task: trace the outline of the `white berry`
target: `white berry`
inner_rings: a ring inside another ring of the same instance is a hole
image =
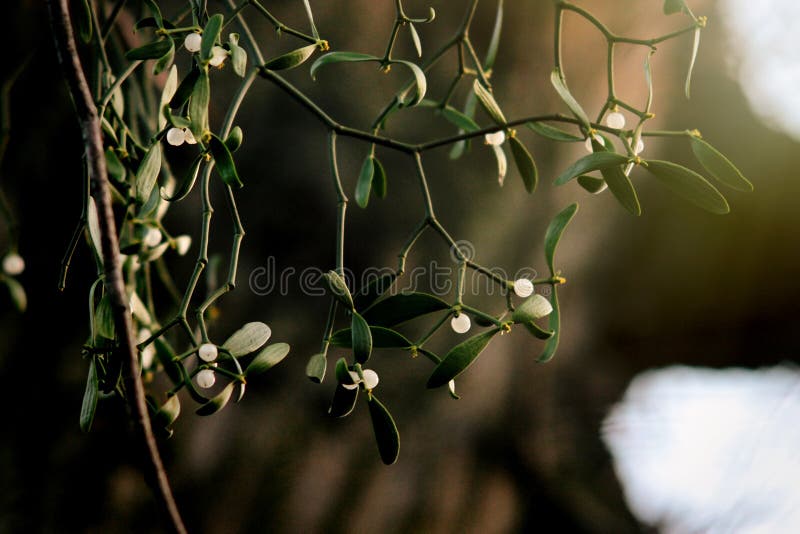
[[[218,350],[217,346],[211,343],[204,343],[200,345],[198,351],[198,355],[200,359],[206,362],[212,362],[217,359],[218,354]]]
[[[23,259],[19,254],[12,252],[5,256],[2,261],[2,268],[5,273],[11,276],[15,276],[21,274],[25,268],[25,263]]]
[[[186,128],[188,129],[184,129],[184,133],[185,141],[187,144],[192,145],[197,144],[197,141],[190,129]]]
[[[202,369],[196,376],[196,381],[198,385],[202,388],[206,389],[211,387],[215,384],[216,378],[215,373],[210,369]]]
[[[606,118],[606,123],[609,128],[620,129],[624,128],[626,121],[625,116],[621,113],[616,111],[609,114]]]
[[[156,228],[151,227],[147,232],[142,242],[148,247],[152,248],[157,246],[161,241],[163,236],[160,230]]]
[[[362,371],[363,377],[363,381],[365,388],[369,390],[373,389],[377,386],[379,382],[379,378],[377,373],[373,370],[369,369],[365,369]]]
[[[219,46],[214,46],[212,49],[212,56],[209,61],[210,66],[219,67],[224,62],[227,57],[228,53],[225,49]]]
[[[486,144],[494,146],[499,146],[505,141],[506,137],[504,132],[501,130],[499,131],[485,134],[485,140]]]
[[[639,139],[638,139],[634,148],[634,153],[638,155],[639,154],[644,150],[644,143],[641,138]]]
[[[195,53],[201,50],[201,46],[202,38],[200,34],[196,33],[189,33],[185,38],[184,42],[184,46],[188,52]]]
[[[469,318],[466,314],[460,314],[451,319],[451,328],[457,333],[461,334],[465,333],[470,330],[471,326],[471,322]]]
[[[188,235],[182,235],[175,238],[175,247],[179,255],[183,256],[187,253],[190,248],[191,244],[191,237]]]
[[[513,290],[516,295],[521,298],[526,298],[533,294],[534,288],[533,282],[526,278],[522,278],[514,281],[514,286]]]
[[[183,144],[186,140],[185,133],[183,129],[173,127],[168,130],[166,136],[167,143],[173,146],[179,146]]]

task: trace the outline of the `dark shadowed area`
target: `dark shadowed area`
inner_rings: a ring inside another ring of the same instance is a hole
[[[196,416],[187,401],[172,438],[159,443],[189,531],[211,533],[292,532],[535,532],[556,524],[562,532],[636,532],[644,529],[628,510],[600,434],[601,421],[637,372],[671,364],[756,367],[799,360],[794,329],[800,300],[797,197],[800,193],[798,143],[760,123],[750,108],[726,58],[730,51],[720,6],[707,0],[689,2],[695,12],[708,15],[689,101],[682,92],[692,44],[690,35],[662,45],[653,58],[655,129],[698,129],[756,185],[753,194],[724,190],[732,213],[714,216],[676,197],[638,168],[632,174],[645,213],[637,218],[626,213],[608,192],[592,196],[573,182],[557,188],[552,180],[585,151],[582,143],[554,143],[522,127],[517,130],[537,160],[541,182],[535,195],[528,195],[511,161],[505,185],[499,188],[492,152],[479,141],[457,162],[442,147],[424,156],[438,218],[456,239],[471,243],[480,262],[514,273],[528,268],[544,274],[543,238],[549,219],[573,201],[581,206],[560,244],[556,261],[568,283],[560,288],[563,326],[560,350],[550,363],[536,363],[542,344],[520,329],[498,338],[458,381],[459,400],[424,386],[433,366],[402,351],[381,351],[369,364],[380,373],[379,397],[392,409],[402,440],[399,462],[389,468],[380,462],[364,402],[345,420],[325,416],[335,383],[312,384],[304,375],[307,358],[319,350],[329,299],[303,291],[303,270],[334,268],[336,199],[328,168],[326,131],[314,117],[265,80],[257,79],[237,122],[245,133],[236,161],[246,187],[236,194],[245,228],[238,289],[218,302],[210,336],[223,340],[246,321],[265,321],[272,329],[272,340],[290,343],[292,353],[275,369],[249,382],[246,398],[209,418]],[[100,403],[92,431],[84,435],[77,424],[88,366],[80,351],[89,334],[87,294],[96,272],[89,248],[80,244],[64,292],[56,290],[60,261],[80,212],[82,168],[80,134],[56,59],[45,10],[37,0],[5,4],[4,77],[28,56],[30,60],[10,93],[10,142],[0,170],[0,184],[18,219],[28,310],[19,315],[6,294],[0,294],[0,368],[4,428],[0,442],[0,532],[159,532],[162,527],[150,491],[139,470],[123,407],[111,401]],[[553,3],[506,1],[505,27],[491,83],[508,119],[567,110],[551,86]],[[348,208],[345,262],[357,278],[369,267],[396,266],[396,253],[424,211],[410,158],[378,148],[388,176],[388,198]],[[311,80],[306,63],[285,76],[340,122],[365,129],[408,75],[399,67],[384,75],[372,65],[330,65]],[[334,49],[382,54],[394,17],[393,1],[355,0],[344,2],[312,2],[317,26]],[[565,69],[574,94],[594,117],[606,95],[605,43],[592,27],[567,13],[564,40]],[[685,26],[683,18],[663,16],[660,0],[579,1],[618,33],[647,38]],[[424,16],[434,6],[437,20],[419,27],[424,56],[445,41],[462,19],[466,1],[407,1],[410,16]],[[455,132],[429,109],[418,109],[388,123],[391,135],[417,143]],[[420,289],[429,291],[434,266],[453,269],[448,249],[436,235],[427,232],[407,260],[409,273],[418,268]],[[622,46],[615,61],[620,96],[640,103],[646,96],[643,71],[644,49]],[[171,211],[164,223],[173,235],[198,233],[201,203],[196,191]],[[210,246],[226,265],[232,230],[220,187],[211,190],[217,211]],[[367,143],[341,138],[339,162],[348,195],[352,193]],[[644,157],[695,164],[687,139],[647,140]],[[296,46],[246,10],[268,58]],[[481,55],[491,34],[496,2],[480,1],[472,35]],[[221,108],[210,120],[218,125],[238,80],[228,69],[213,73]],[[301,1],[264,2],[285,23],[305,27]],[[450,55],[429,76],[429,95],[442,95],[456,65]],[[193,266],[193,253],[169,258],[178,287],[184,286]],[[432,350],[445,350],[460,339],[447,328],[432,342]],[[403,32],[395,53],[413,60],[415,52],[409,35]],[[183,148],[168,148],[171,165],[183,169],[190,160]],[[501,312],[503,297],[480,295],[473,302]],[[269,291],[251,274],[266,272],[276,281]],[[464,105],[466,84],[455,92],[454,102]],[[132,21],[140,14],[139,2],[128,2]],[[209,0],[209,10],[224,12],[221,2]],[[189,63],[185,52],[176,59],[181,70]]]

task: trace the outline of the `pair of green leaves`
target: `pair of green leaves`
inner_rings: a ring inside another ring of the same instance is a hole
[[[368,204],[370,194],[373,190],[377,196],[382,199],[386,197],[387,191],[387,177],[383,166],[377,158],[371,152],[364,160],[359,175],[355,190],[355,198],[358,205],[362,208],[366,208]]]
[[[335,271],[330,271],[324,275],[324,279],[331,294],[349,310],[351,315],[351,345],[355,359],[360,363],[365,363],[369,358],[371,354],[373,345],[370,328],[368,322],[356,311],[352,295],[349,290],[343,277]],[[311,371],[319,370],[319,365],[318,363],[310,368]],[[308,375],[313,378],[319,375]]]

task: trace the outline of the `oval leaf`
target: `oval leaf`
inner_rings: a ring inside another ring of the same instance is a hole
[[[495,328],[472,337],[459,344],[452,348],[434,370],[427,383],[427,388],[435,388],[446,384],[453,379],[467,368],[487,346],[489,342],[501,329]]]
[[[603,191],[607,188],[607,185],[603,179],[592,176],[584,175],[580,175],[577,179],[578,184],[589,193],[595,194],[599,193]]]
[[[637,216],[641,215],[641,207],[635,190],[629,178],[623,171],[622,166],[611,166],[600,170],[606,183],[611,192],[623,207],[632,214]]]
[[[137,171],[136,178],[136,196],[137,200],[143,203],[148,201],[161,169],[162,159],[162,148],[160,143],[156,142],[149,148],[142,161]]]
[[[322,353],[318,353],[313,355],[309,360],[306,366],[306,375],[312,382],[319,383],[323,381],[326,372],[327,362],[326,354]]]
[[[315,78],[318,69],[323,66],[335,63],[344,62],[354,62],[377,61],[381,61],[378,57],[366,54],[353,52],[330,52],[319,57],[312,65],[310,69],[310,74],[312,78]]]
[[[473,84],[473,90],[478,99],[478,100],[487,112],[497,124],[504,124],[507,122],[504,115],[494,97],[488,90],[481,85],[479,80],[476,78]]]
[[[360,363],[365,363],[369,358],[371,354],[373,343],[370,329],[368,324],[362,316],[353,310],[351,324],[351,334],[353,353],[356,360]]]
[[[394,295],[378,302],[364,312],[364,317],[371,325],[390,327],[429,313],[450,308],[450,305],[439,298],[425,293],[409,293]]]
[[[353,310],[354,306],[353,299],[344,279],[335,271],[331,270],[324,274],[323,277],[331,294],[347,307],[348,309]]]
[[[384,464],[390,465],[396,462],[399,454],[400,443],[399,434],[395,423],[391,415],[385,406],[372,394],[368,401],[369,411],[380,456]]]
[[[687,199],[703,209],[715,214],[727,214],[730,210],[728,203],[718,190],[699,174],[689,169],[668,161],[648,160],[645,168],[675,193]]]
[[[259,374],[265,372],[278,363],[283,360],[290,350],[290,346],[285,343],[277,343],[268,346],[261,350],[257,356],[252,360],[245,370],[245,375],[249,376]]]
[[[244,186],[240,179],[230,151],[227,146],[220,138],[211,133],[208,144],[209,149],[214,159],[216,168],[222,179],[228,186],[239,189]]]
[[[610,167],[622,165],[628,161],[627,157],[617,153],[601,151],[583,157],[574,163],[557,177],[555,181],[555,185],[562,185],[566,183],[580,175]]]
[[[267,61],[264,65],[263,68],[270,70],[284,70],[294,68],[307,61],[317,48],[317,44],[312,44],[307,46],[297,49]]]
[[[366,208],[367,207],[371,190],[374,173],[374,168],[373,157],[370,155],[364,159],[359,175],[355,191],[355,196],[357,204],[362,208]]]
[[[173,394],[158,410],[155,415],[156,423],[165,428],[172,424],[179,416],[181,407],[178,395]]]
[[[515,137],[510,137],[509,141],[514,159],[518,170],[523,181],[526,189],[530,194],[535,191],[538,181],[538,171],[533,158],[522,142]]]
[[[565,131],[542,122],[530,122],[525,125],[539,135],[548,139],[560,142],[583,142],[584,138],[573,135]]]
[[[546,261],[550,270],[551,276],[555,276],[554,259],[555,250],[565,228],[577,211],[579,206],[576,202],[567,207],[554,217],[550,223],[546,232],[544,248]]]
[[[206,416],[214,414],[224,408],[230,400],[234,387],[237,382],[230,382],[221,392],[204,404],[199,407],[196,411],[196,415]]]
[[[359,388],[348,389],[339,384],[335,390],[334,396],[328,410],[328,414],[332,417],[342,418],[353,412],[359,392]]]
[[[229,337],[222,345],[232,356],[237,357],[249,354],[257,350],[267,342],[271,335],[271,330],[269,326],[261,322],[251,322],[246,324]]]
[[[125,53],[126,58],[133,61],[140,60],[156,59],[161,58],[170,52],[174,47],[172,40],[169,38],[168,38],[152,42],[140,47],[130,50]]]
[[[204,29],[202,34],[200,54],[200,58],[205,61],[211,60],[212,55],[212,47],[219,41],[220,33],[224,20],[222,14],[215,14],[209,18]]]
[[[383,327],[375,326],[369,326],[370,330],[373,348],[410,348],[413,344],[409,339],[394,330]],[[330,339],[331,345],[346,348],[352,348],[352,329],[341,329],[333,334]]]
[[[204,132],[209,129],[208,116],[208,111],[210,99],[210,88],[209,75],[207,69],[202,69],[198,75],[190,96],[188,110],[190,119],[192,124],[191,129],[192,133],[197,140],[202,140]]]
[[[165,188],[163,186],[160,190],[160,194],[163,199],[169,202],[175,202],[184,199],[191,191],[196,181],[199,171],[201,165],[204,159],[201,153],[194,160],[184,177],[179,188],[175,191],[174,195],[169,196]]]
[[[690,137],[692,150],[698,161],[715,179],[732,188],[737,190],[746,192],[753,191],[753,186],[731,162],[731,161],[703,139],[694,135]]]
[[[414,98],[410,101],[402,103],[405,106],[413,106],[422,101],[423,100],[427,90],[427,81],[423,70],[417,65],[409,61],[397,60],[390,63],[393,64],[401,64],[409,68],[414,76],[415,80],[416,89]]]

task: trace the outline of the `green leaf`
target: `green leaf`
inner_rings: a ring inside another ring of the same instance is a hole
[[[467,96],[464,107],[464,115],[469,118],[473,118],[478,104],[477,96],[475,94],[473,90],[467,94]],[[465,139],[466,140],[461,140],[455,143],[449,153],[449,158],[454,160],[459,158],[469,149],[470,141]],[[463,133],[463,131],[459,131],[459,133]]]
[[[579,119],[586,130],[590,130],[591,128],[590,122],[585,112],[577,101],[573,96],[567,87],[566,82],[560,70],[557,68],[551,72],[551,82],[554,87],[561,98],[577,119]]]
[[[560,142],[583,142],[584,138],[573,135],[565,131],[542,122],[529,122],[525,125],[539,135],[548,139]]]
[[[229,401],[233,391],[236,382],[231,382],[226,385],[224,389],[206,403],[200,406],[196,411],[196,415],[207,416],[216,413],[225,407]]]
[[[181,108],[189,99],[195,88],[197,81],[200,76],[201,71],[195,64],[193,67],[180,83],[175,93],[168,104],[172,108]]]
[[[606,184],[603,179],[592,176],[584,175],[580,175],[577,179],[578,184],[583,188],[590,193],[594,194],[598,193],[602,191],[606,188]]]
[[[247,66],[247,51],[239,45],[239,35],[235,33],[231,33],[229,36],[229,44],[231,55],[233,69],[235,73],[241,77],[245,77]]]
[[[648,90],[648,95],[645,108],[645,111],[649,113],[652,105],[653,97],[653,83],[652,68],[650,59],[655,52],[655,50],[651,50],[645,58],[644,65],[645,80]],[[642,124],[641,123],[638,129],[641,128]],[[640,135],[640,130],[636,135]]]
[[[159,175],[161,169],[162,159],[162,147],[160,143],[156,142],[149,148],[142,161],[137,171],[136,180],[136,197],[138,201],[143,202],[148,200]]]
[[[694,203],[705,210],[715,214],[727,214],[730,210],[728,203],[718,190],[699,174],[689,169],[668,161],[647,160],[645,168],[675,193]]]
[[[274,71],[279,70],[284,70],[294,68],[307,61],[317,48],[317,44],[312,44],[292,51],[267,61],[263,66],[263,68]]]
[[[312,382],[319,383],[323,381],[325,375],[327,364],[327,358],[325,353],[319,353],[311,356],[306,366],[306,375]]]
[[[419,58],[422,56],[422,50],[421,41],[417,31],[412,22],[408,24],[409,29],[415,49]]]
[[[243,140],[243,134],[242,130],[239,126],[235,126],[231,131],[227,137],[224,142],[228,149],[231,153],[235,152],[241,145]]]
[[[479,125],[471,118],[457,110],[447,105],[446,107],[441,109],[441,113],[444,118],[462,130],[466,132],[476,131],[480,129]]]
[[[315,78],[317,70],[323,66],[335,63],[348,62],[381,61],[378,57],[366,54],[353,52],[341,52],[337,51],[328,53],[321,56],[313,63],[310,69],[310,74],[312,78]]]
[[[84,44],[90,43],[92,38],[93,30],[92,16],[91,7],[88,0],[81,0],[82,8],[80,11],[80,15],[76,15],[78,29],[81,39]]]
[[[368,360],[371,354],[373,344],[369,325],[362,316],[353,310],[351,324],[351,331],[353,353],[356,361],[363,364]]]
[[[168,53],[170,49],[174,49],[174,45],[171,38],[167,38],[152,42],[137,48],[127,51],[125,57],[129,60],[133,61],[140,60],[157,59],[162,57]]]
[[[502,29],[503,15],[503,0],[498,0],[497,9],[492,35],[489,44],[484,62],[484,70],[488,71],[492,69],[496,58]]]
[[[328,414],[332,417],[342,418],[352,413],[356,403],[359,391],[359,388],[347,389],[340,384],[336,387],[331,404],[328,410]]]
[[[545,235],[545,243],[544,248],[546,261],[550,270],[551,276],[555,276],[554,259],[555,250],[564,230],[572,218],[578,210],[578,203],[573,203],[567,207],[554,217],[549,225]]]
[[[748,192],[753,190],[753,186],[732,163],[732,162],[707,142],[696,135],[692,135],[690,139],[693,152],[698,161],[715,179],[732,188],[741,191]]]
[[[635,190],[628,176],[623,171],[622,167],[618,165],[600,169],[605,181],[612,193],[623,207],[632,214],[637,216],[641,215],[641,207]]]
[[[396,273],[395,272],[385,273],[380,276],[372,277],[366,287],[364,288],[354,297],[355,308],[362,311],[366,308],[387,291],[393,284],[397,277]]]
[[[159,425],[165,428],[172,424],[179,416],[180,414],[181,407],[179,398],[177,394],[172,394],[168,399],[159,409],[156,413],[154,418]]]
[[[395,423],[391,415],[385,406],[379,401],[375,395],[370,395],[368,402],[370,416],[380,456],[384,464],[390,465],[396,462],[399,454],[400,443],[399,434]]]
[[[242,188],[243,184],[238,175],[231,153],[227,146],[220,138],[211,133],[208,143],[209,148],[214,160],[216,168],[224,183],[231,187],[238,189]]]
[[[673,14],[678,13],[684,8],[684,0],[665,0],[664,3],[663,10],[664,14],[669,15]]]
[[[429,294],[420,292],[394,295],[378,302],[364,312],[364,317],[371,325],[390,327],[429,313],[450,308],[449,304],[439,298]]]
[[[533,321],[529,321],[521,324],[535,337],[542,340],[549,340],[555,335],[555,331],[551,330],[545,330]]]
[[[696,26],[694,33],[693,46],[689,66],[685,83],[685,94],[687,99],[691,98],[690,97],[691,81],[694,68],[699,48],[700,40],[701,28]]]
[[[578,176],[586,173],[611,167],[620,165],[628,162],[628,157],[623,155],[612,152],[601,151],[593,153],[583,157],[574,163],[557,177],[555,181],[555,185],[563,185]]]
[[[532,295],[516,308],[512,314],[512,320],[516,323],[521,324],[537,320],[548,315],[551,311],[551,304],[545,297],[539,294]]]
[[[163,199],[170,202],[175,202],[184,199],[191,191],[196,181],[200,167],[204,160],[203,154],[200,154],[195,157],[192,164],[184,176],[180,186],[171,197],[168,194],[164,187],[160,188],[160,194]]]
[[[494,97],[488,90],[481,85],[480,81],[476,78],[473,84],[473,91],[476,96],[483,107],[496,123],[500,124],[504,124],[507,122],[504,115]]]
[[[371,190],[374,173],[373,156],[369,155],[363,161],[355,191],[355,196],[357,204],[362,208],[366,208],[367,207]]]
[[[560,322],[560,315],[558,295],[557,290],[557,286],[553,284],[553,289],[551,303],[553,310],[549,316],[549,329],[553,332],[553,336],[548,340],[542,353],[536,360],[543,363],[552,359],[557,349],[559,342],[561,329]]]
[[[248,376],[262,373],[268,370],[283,360],[290,350],[290,346],[285,343],[277,343],[268,346],[261,350],[257,356],[252,360],[243,373]]]
[[[401,334],[391,329],[377,326],[369,326],[373,348],[410,348],[413,344],[411,341]],[[352,329],[348,328],[337,331],[330,338],[331,345],[346,348],[352,348]]]
[[[535,191],[538,181],[538,171],[533,158],[523,143],[514,136],[511,136],[509,141],[516,165],[524,183],[526,189],[530,194]]]
[[[400,60],[391,61],[391,64],[401,64],[409,68],[414,76],[416,89],[414,98],[407,102],[402,102],[403,106],[413,106],[422,101],[423,100],[427,90],[427,81],[423,70],[413,62]]]
[[[323,277],[332,295],[350,310],[354,309],[353,299],[345,281],[340,274],[332,270],[324,274]]]
[[[177,66],[172,65],[162,90],[158,108],[162,110],[162,114],[158,120],[158,126],[161,130],[165,125],[171,114],[169,103],[176,93],[178,85],[178,75]]]
[[[211,59],[213,46],[219,41],[220,33],[224,19],[222,14],[215,14],[209,18],[203,31],[199,56],[202,61],[207,61]]]
[[[113,149],[109,148],[105,150],[106,169],[107,168],[108,175],[116,181],[120,182],[124,181],[126,173],[126,169],[117,156]]]
[[[172,66],[175,54],[175,49],[174,42],[170,39],[168,39],[170,46],[166,53],[159,58],[154,65],[153,70],[153,74],[157,75]]]
[[[156,0],[145,0],[145,2],[150,9],[153,15],[155,21],[158,28],[163,28],[164,26],[163,16],[161,12],[159,7],[155,1]]]
[[[115,326],[112,308],[108,294],[107,294],[102,297],[95,311],[95,331],[98,336],[113,340],[115,337]]]
[[[262,322],[251,322],[244,325],[227,339],[222,345],[232,356],[237,357],[249,354],[257,350],[265,344],[271,335],[271,328]]]
[[[372,181],[373,190],[376,196],[381,199],[385,198],[387,194],[387,177],[383,166],[377,158],[373,156],[374,175]]]
[[[337,380],[340,384],[344,384],[351,385],[356,383],[353,379],[350,373],[350,369],[345,359],[340,357],[335,364],[335,375]]]
[[[79,424],[82,432],[89,432],[91,428],[95,414],[98,397],[98,392],[99,382],[96,367],[95,358],[91,357],[86,385],[81,407]]]
[[[485,348],[493,337],[500,332],[501,328],[495,328],[470,338],[453,347],[437,366],[427,382],[427,388],[435,388],[446,384],[466,369],[477,357]]]
[[[188,109],[189,117],[192,122],[191,130],[195,138],[199,141],[203,139],[203,135],[209,128],[208,111],[210,100],[210,87],[209,74],[207,69],[202,69],[199,73],[190,96]]]

